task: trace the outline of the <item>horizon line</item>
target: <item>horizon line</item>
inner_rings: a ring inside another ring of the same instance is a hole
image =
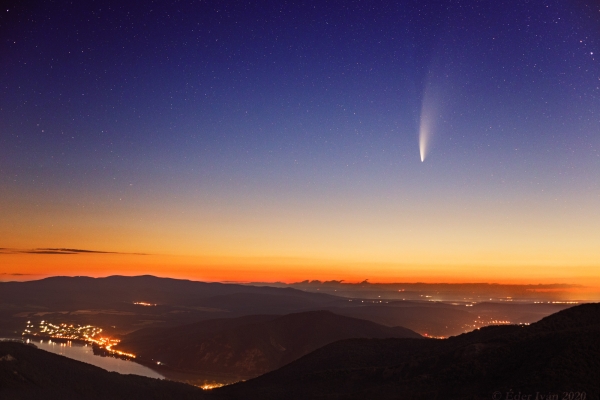
[[[55,278],[79,278],[102,279],[115,277],[132,278],[150,277],[158,279],[166,279],[206,283],[213,283],[251,285],[270,284],[290,285],[303,284],[324,284],[357,285],[363,284],[370,285],[449,285],[453,286],[466,285],[514,286],[546,288],[569,289],[576,288],[581,289],[590,287],[585,285],[569,283],[510,283],[462,281],[464,282],[451,282],[437,281],[433,282],[413,281],[377,282],[372,282],[367,279],[360,281],[332,280],[312,280],[308,279],[300,281],[244,281],[220,280],[201,280],[170,276],[161,276],[149,274],[135,275],[129,275],[115,274],[95,276],[87,275],[52,275],[36,274],[12,273],[0,273],[0,277],[5,276],[23,277],[30,276],[33,278],[15,281],[0,281],[0,283],[17,282],[29,282],[38,281]]]

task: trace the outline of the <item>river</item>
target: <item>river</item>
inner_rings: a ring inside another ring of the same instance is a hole
[[[67,357],[76,360],[91,364],[109,371],[113,371],[123,374],[134,374],[153,378],[164,379],[164,376],[149,368],[131,361],[110,357],[103,357],[94,355],[91,345],[70,342],[66,343],[61,343],[49,340],[28,340],[25,342],[31,343],[40,349]],[[10,339],[0,339],[1,340],[12,340]]]

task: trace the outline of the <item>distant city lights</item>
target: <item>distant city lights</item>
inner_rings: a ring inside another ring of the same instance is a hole
[[[136,358],[135,354],[127,353],[112,348],[121,341],[118,339],[114,339],[106,337],[100,336],[102,329],[91,325],[68,324],[64,323],[58,324],[54,324],[47,321],[41,321],[37,328],[31,321],[27,321],[27,324],[21,336],[28,336],[47,337],[71,341],[72,340],[78,340],[94,344],[111,354],[129,358]]]

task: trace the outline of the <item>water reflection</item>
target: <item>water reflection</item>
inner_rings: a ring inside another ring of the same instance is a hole
[[[124,374],[134,374],[153,378],[164,379],[164,376],[149,368],[131,361],[109,357],[102,357],[94,355],[91,345],[82,344],[69,342],[65,343],[61,343],[50,340],[28,340],[25,342],[32,343],[40,349],[41,349],[73,359],[97,366],[108,371],[112,371]]]

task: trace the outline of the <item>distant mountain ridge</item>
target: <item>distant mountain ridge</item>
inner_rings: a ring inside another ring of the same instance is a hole
[[[63,323],[101,326],[109,335],[122,334],[148,326],[173,326],[187,324],[201,320],[257,314],[278,314],[321,309],[348,301],[328,294],[312,293],[290,288],[259,287],[246,285],[199,282],[150,276],[111,276],[104,278],[76,277],[53,277],[36,281],[18,282],[0,282],[0,336],[20,334],[27,320],[40,321],[44,319],[57,323]],[[135,304],[140,302],[155,305],[147,307]]]
[[[367,320],[390,327],[403,326],[424,335],[442,337],[456,335],[499,320],[515,323],[530,323],[568,306],[563,304],[477,304],[443,303],[431,301],[400,301],[379,299],[352,299],[319,292],[310,292],[294,288],[262,287],[242,284],[201,282],[146,276],[112,276],[104,278],[76,277],[53,277],[36,281],[16,282],[0,282],[0,336],[12,336],[21,332],[27,320],[38,322],[43,319],[58,323],[101,326],[108,335],[121,335],[146,327],[165,327],[182,325],[209,319],[238,317],[246,315],[285,314],[315,310],[328,310],[340,315]],[[150,308],[134,304],[139,302],[155,304]]]
[[[35,281],[15,282],[0,282],[0,302],[12,303],[42,301],[59,306],[70,306],[74,300],[80,301],[80,307],[94,306],[109,302],[123,302],[146,301],[157,303],[175,303],[185,305],[197,305],[201,300],[216,296],[231,295],[241,293],[271,295],[284,295],[308,299],[314,299],[333,300],[335,296],[325,294],[311,293],[296,289],[253,286],[237,284],[227,284],[215,282],[205,282],[166,278],[161,278],[149,275],[139,276],[120,276],[116,275],[103,278],[79,277],[51,277]]]

